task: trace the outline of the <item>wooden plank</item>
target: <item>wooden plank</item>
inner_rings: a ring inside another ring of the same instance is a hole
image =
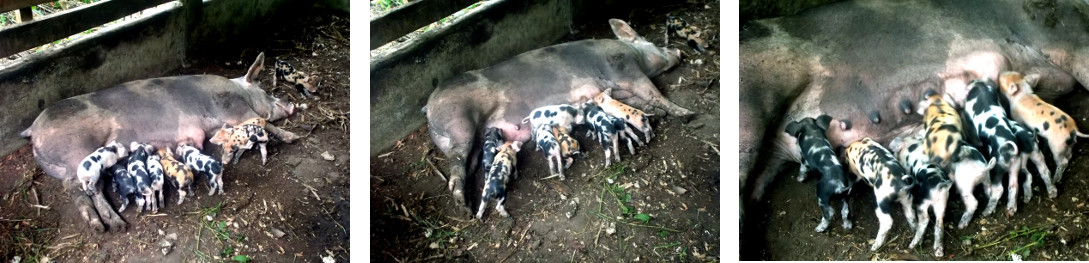
[[[19,24],[10,28],[0,30],[0,57],[6,57],[16,53],[58,40],[124,17],[143,10],[173,0],[111,0],[83,6],[55,14],[32,22]]]
[[[18,10],[17,22],[22,23],[29,22],[34,20],[33,16],[33,12],[32,8],[28,7],[25,7]]]
[[[452,14],[479,1],[473,0],[421,0],[406,5],[392,11],[383,16],[375,18],[371,20],[371,49],[374,49],[427,25]]]
[[[0,13],[6,12],[27,7],[39,5],[40,4],[53,2],[53,0],[0,0]]]

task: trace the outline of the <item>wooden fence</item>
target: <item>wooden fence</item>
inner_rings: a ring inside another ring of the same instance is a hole
[[[71,9],[36,20],[32,18],[31,7],[39,4],[53,2],[49,0],[0,0],[0,12],[7,12],[13,10],[19,10],[20,24],[0,30],[0,57],[5,57],[64,38],[124,17],[132,14],[173,0],[112,0],[99,2]]]

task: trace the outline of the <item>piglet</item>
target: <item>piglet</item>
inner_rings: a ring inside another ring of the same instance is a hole
[[[230,163],[236,163],[242,154],[247,150],[252,149],[254,145],[259,146],[262,160],[262,165],[266,164],[267,154],[266,145],[269,140],[268,134],[263,127],[256,124],[251,124],[245,123],[231,127],[224,123],[221,129],[217,131],[209,141],[214,144],[222,146],[221,162],[225,164]]]
[[[1038,81],[1040,76],[1036,74],[1030,74],[1024,77],[1018,72],[1001,72],[999,79],[1000,89],[1009,101],[1012,118],[1030,128],[1041,138],[1045,139],[1056,165],[1053,181],[1056,184],[1060,182],[1072,156],[1077,137],[1089,137],[1089,135],[1080,133],[1074,119],[1060,109],[1043,100],[1034,94],[1033,87]]]
[[[495,199],[497,203],[496,210],[504,217],[509,217],[508,213],[505,209],[506,188],[511,179],[517,179],[517,173],[516,169],[517,161],[516,154],[520,150],[521,142],[516,140],[512,142],[508,141],[501,146],[499,152],[495,155],[495,160],[487,174],[487,180],[481,195],[481,200],[476,217],[482,220],[483,213],[490,200]]]
[[[211,196],[218,190],[221,195],[224,194],[222,178],[223,168],[222,163],[207,155],[202,154],[200,150],[187,143],[178,144],[176,151],[189,169],[198,174],[203,174],[207,176],[210,190],[208,195]]]
[[[501,129],[494,127],[490,127],[485,130],[482,163],[482,167],[485,172],[490,171],[495,155],[497,154],[501,145],[503,141]]]
[[[112,175],[112,185],[114,192],[118,193],[121,205],[118,211],[119,213],[124,211],[129,204],[131,199],[142,200],[142,198],[139,194],[136,186],[135,179],[129,174],[127,166],[127,159],[122,159],[109,168],[109,170]]]
[[[622,120],[618,123],[599,107],[591,102],[585,102],[582,109],[587,120],[591,127],[591,131],[587,133],[593,138],[596,138],[604,150],[605,156],[605,166],[609,166],[611,162],[610,158],[620,162],[618,131],[616,129],[616,124],[622,124]]]
[[[179,194],[178,205],[182,204],[188,192],[192,192],[191,185],[194,179],[193,173],[190,170],[184,163],[178,161],[173,157],[170,148],[162,148],[157,150],[161,158],[160,162],[169,181],[177,190]]]
[[[1015,120],[1006,119],[1017,138],[1022,161],[1021,162],[1021,171],[1025,174],[1026,180],[1023,186],[1024,192],[1023,196],[1026,203],[1030,201],[1032,197],[1032,188],[1033,176],[1028,171],[1027,167],[1030,160],[1034,163],[1040,176],[1046,187],[1050,198],[1057,198],[1057,191],[1051,179],[1051,174],[1045,162],[1044,155],[1038,146],[1038,139],[1035,132]]]
[[[554,125],[559,125],[569,130],[572,128],[572,124],[581,124],[585,123],[585,116],[581,112],[580,108],[572,105],[564,104],[544,106],[534,109],[529,115],[522,120],[523,124],[529,123],[531,127],[538,127],[545,124]]]
[[[841,213],[843,221],[842,225],[844,229],[852,229],[852,224],[848,218],[848,208],[847,197],[855,180],[851,180],[845,172],[826,137],[825,133],[832,118],[827,115],[821,115],[816,119],[808,117],[798,121],[793,121],[788,124],[785,130],[787,134],[796,138],[801,151],[802,157],[798,179],[802,182],[811,167],[822,173],[821,179],[817,186],[817,198],[822,214],[821,223],[815,228],[815,232],[822,232],[826,230],[834,216],[835,212],[831,202],[835,200],[841,201]]]
[[[546,123],[536,127],[534,131],[535,136],[536,150],[544,152],[550,168],[549,173],[555,176],[559,176],[561,180],[565,179],[563,172],[564,166],[559,143],[555,136],[551,133],[551,125]]]
[[[316,91],[321,82],[321,77],[314,75],[309,75],[304,72],[295,70],[296,69],[285,61],[277,60],[275,64],[275,69],[273,82],[273,86],[277,86],[277,80],[284,80],[295,85],[296,90],[305,97],[312,97],[311,93]]]
[[[862,180],[873,187],[877,207],[875,212],[879,221],[879,231],[871,250],[875,251],[883,245],[888,231],[893,226],[893,219],[890,213],[894,201],[898,201],[902,207],[910,227],[915,228],[915,211],[912,207],[913,198],[910,192],[915,183],[915,179],[897,160],[886,148],[869,138],[865,138],[848,145],[844,150],[844,157],[849,171],[858,176],[858,180]]]
[[[915,228],[915,236],[908,247],[913,249],[921,242],[930,221],[929,210],[933,209],[935,217],[933,254],[938,257],[944,256],[944,249],[942,243],[944,217],[952,182],[946,173],[936,165],[929,162],[929,159],[923,151],[923,147],[919,137],[902,138],[907,146],[899,149],[899,160],[902,165],[910,170],[918,184],[912,192],[918,223]]]
[[[571,136],[566,128],[558,125],[553,125],[550,132],[555,136],[559,145],[560,151],[564,161],[564,169],[568,169],[573,162],[573,156],[581,154],[579,143]]]
[[[139,195],[136,200],[137,205],[140,207],[140,213],[143,213],[147,207],[145,206],[146,202],[154,202],[151,184],[152,179],[147,169],[146,163],[148,158],[148,152],[144,147],[147,145],[136,142],[131,142],[131,153],[128,160],[128,174],[133,178],[136,190]]]
[[[83,159],[77,169],[77,178],[80,182],[83,189],[88,196],[96,194],[95,184],[97,183],[103,169],[114,165],[118,160],[127,156],[127,151],[122,144],[115,141],[111,141],[106,146],[99,148]]]
[[[651,114],[647,114],[640,110],[623,103],[610,97],[612,88],[608,88],[603,92],[596,95],[592,100],[608,114],[624,120],[642,132],[646,138],[648,144],[654,136],[650,123],[646,116],[652,116]],[[635,139],[640,146],[644,145],[632,131],[626,130],[630,138]]]
[[[151,151],[147,159],[147,168],[150,179],[150,188],[152,192],[150,203],[152,213],[158,213],[160,207],[163,207],[164,198],[163,194],[164,174],[164,168],[161,162],[162,158],[157,152]],[[154,148],[150,146],[146,146],[149,150]]]
[[[1001,106],[995,89],[988,79],[973,80],[968,85],[969,91],[965,105],[964,112],[968,117],[965,131],[966,137],[976,137],[980,142],[979,149],[985,150],[987,155],[997,159],[997,166],[991,172],[991,184],[992,192],[998,194],[992,195],[984,214],[990,214],[995,208],[1003,191],[1001,183],[1004,176],[1009,174],[1007,215],[1011,216],[1017,211],[1018,175],[1022,166],[1018,146],[1018,140],[1008,122],[1006,112]]]

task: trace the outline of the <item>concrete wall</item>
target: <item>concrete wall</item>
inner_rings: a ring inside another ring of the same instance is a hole
[[[62,99],[110,87],[127,81],[164,76],[169,72],[179,68],[187,57],[195,53],[210,50],[210,46],[236,41],[246,35],[239,32],[260,32],[261,26],[253,21],[264,23],[273,20],[271,16],[289,8],[308,7],[313,5],[313,1],[290,1],[217,0],[204,3],[198,12],[182,7],[142,19],[135,23],[99,34],[76,42],[65,48],[36,55],[25,63],[0,71],[0,156],[4,156],[30,142],[17,135],[29,126],[43,109]],[[199,22],[186,17],[200,17]]]
[[[572,6],[570,0],[525,1],[513,0],[500,2],[466,18],[464,22],[438,32],[429,32],[421,42],[381,61],[373,61],[371,71],[371,156],[376,155],[391,147],[393,143],[419,128],[426,121],[421,109],[426,103],[429,96],[439,82],[457,73],[485,67],[523,52],[553,44],[569,32],[572,19]]]

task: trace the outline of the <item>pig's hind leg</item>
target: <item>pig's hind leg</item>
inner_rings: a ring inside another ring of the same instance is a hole
[[[428,132],[433,142],[444,154],[450,162],[449,167],[448,189],[452,194],[459,213],[466,215],[472,214],[465,199],[465,177],[467,173],[467,164],[479,123],[461,114],[447,110],[441,111],[436,107],[429,107],[428,120],[429,118]],[[453,118],[442,118],[435,116],[435,112],[442,112],[444,116]],[[453,111],[463,111],[458,108]]]

